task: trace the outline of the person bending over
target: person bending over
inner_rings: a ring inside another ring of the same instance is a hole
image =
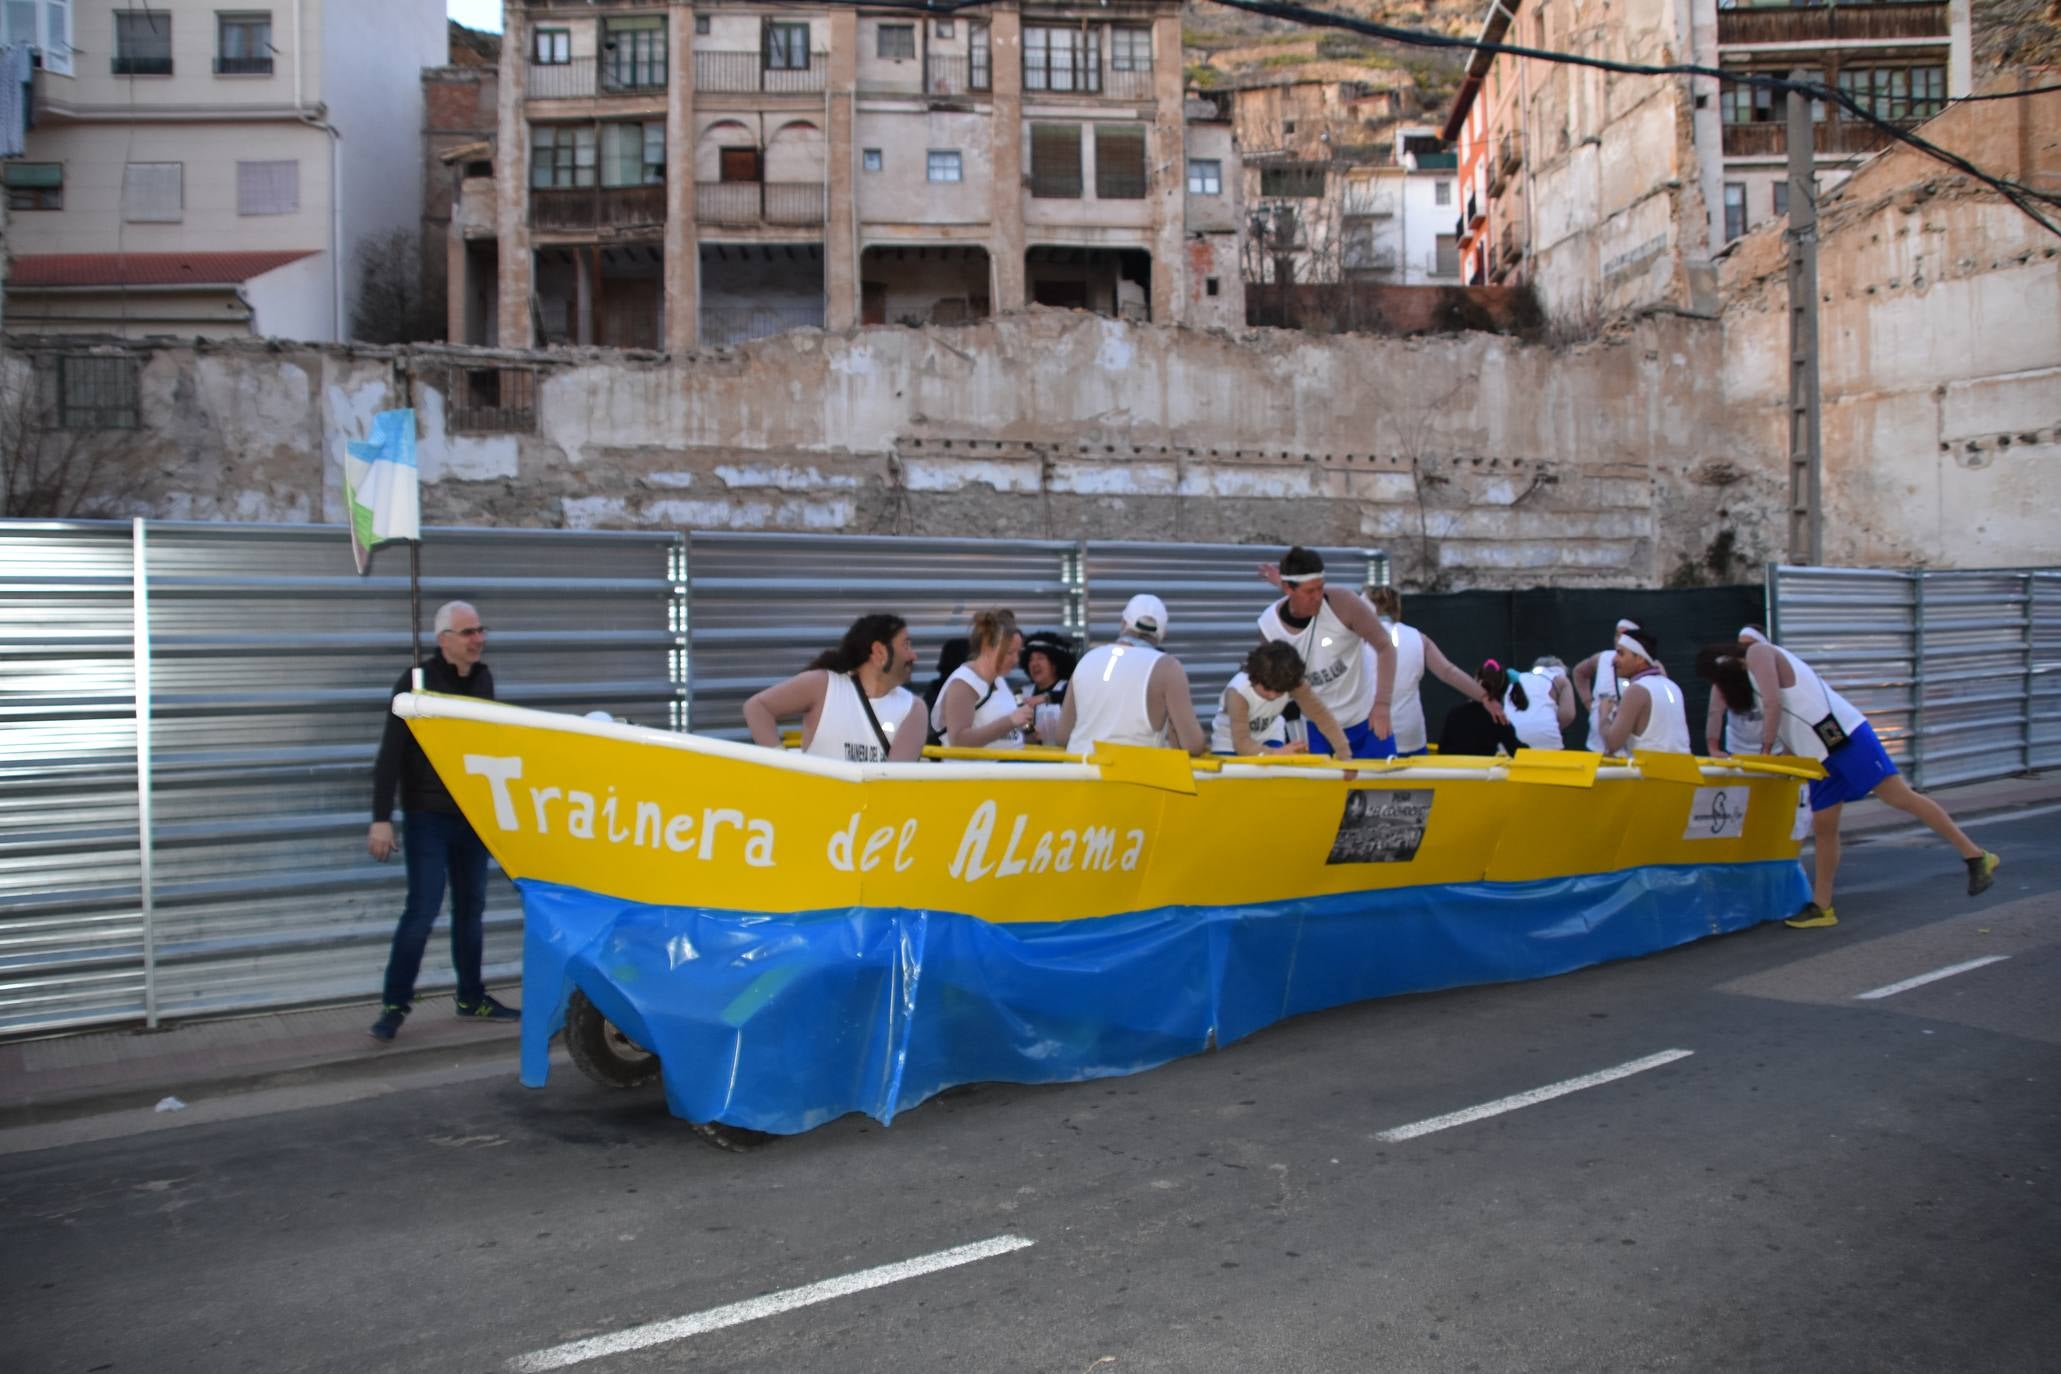
[[[1299,707],[1306,721],[1326,738],[1335,757],[1350,757],[1351,749],[1343,729],[1305,681],[1304,665],[1292,646],[1279,640],[1255,647],[1223,693],[1212,725],[1211,750],[1217,754],[1256,755],[1265,752],[1306,752],[1306,745],[1285,743],[1283,714],[1291,701]]]

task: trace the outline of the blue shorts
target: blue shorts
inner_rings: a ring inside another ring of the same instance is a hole
[[[1344,732],[1354,758],[1377,759],[1394,757],[1397,753],[1393,736],[1377,737],[1365,721],[1345,727]],[[1333,752],[1328,738],[1320,731],[1311,728],[1308,732],[1308,753],[1328,755]]]
[[[1866,798],[1886,779],[1897,775],[1898,770],[1881,745],[1870,724],[1863,722],[1840,747],[1832,751],[1823,761],[1827,776],[1811,783],[1809,788],[1810,806],[1813,813]]]

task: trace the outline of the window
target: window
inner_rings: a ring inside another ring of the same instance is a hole
[[[1729,242],[1743,235],[1747,227],[1746,189],[1743,183],[1725,183],[1723,187],[1724,222],[1724,238]]]
[[[1282,127],[1284,136],[1292,136],[1296,130],[1296,121],[1292,119],[1284,119]]]
[[[115,13],[115,51],[112,61],[112,73],[119,75],[170,75],[173,71],[171,40],[172,17],[168,12],[152,11],[119,11]]]
[[[1199,159],[1191,158],[1188,162],[1188,193],[1192,195],[1221,195],[1221,159]]]
[[[1434,275],[1441,276],[1458,276],[1459,270],[1458,235],[1438,235],[1436,241]]]
[[[935,31],[939,38],[953,38],[955,34],[955,22],[951,19],[941,19],[936,22]]]
[[[293,214],[299,210],[299,162],[292,160],[278,161],[238,161],[237,167],[238,216],[267,216]]]
[[[1026,26],[1023,32],[1024,58],[1024,89],[1034,91],[1097,93],[1101,88],[1101,68],[1098,34],[1091,30],[1042,26]]]
[[[1453,182],[1442,179],[1434,182],[1434,199],[1437,206],[1451,206],[1453,198]]]
[[[928,152],[927,179],[932,182],[960,182],[962,178],[962,166],[961,153],[957,150],[933,150]]]
[[[7,205],[13,211],[61,210],[63,206],[63,163],[10,162],[0,164],[0,176],[4,176]]]
[[[0,5],[0,42],[32,48],[32,58],[45,70],[66,75],[73,74],[73,52],[69,40],[71,29],[71,0],[5,0]]]
[[[1220,293],[1220,283],[1218,277],[1205,277],[1205,294],[1209,297],[1217,297]]]
[[[1786,216],[1788,212],[1788,184],[1785,180],[1774,182],[1773,187],[1773,208],[1776,216]]]
[[[180,222],[183,217],[183,163],[128,163],[125,169],[122,196],[123,218],[132,223],[163,222]]]
[[[532,129],[531,186],[538,189],[563,189],[595,186],[596,173],[595,130],[590,126],[540,125]]]
[[[1080,126],[1071,124],[1032,124],[1031,129],[1031,175],[1033,196],[1041,198],[1078,198],[1083,193]]]
[[[1326,170],[1323,164],[1284,163],[1261,168],[1261,195],[1269,197],[1308,198],[1320,198],[1324,195]]]
[[[529,368],[454,368],[449,369],[446,392],[448,398],[447,423],[453,433],[536,433],[535,391],[536,373]]]
[[[915,26],[909,23],[880,23],[877,28],[876,56],[881,59],[898,60],[916,57]]]
[[[711,20],[708,14],[696,14],[694,32],[698,36],[709,36],[711,32]]]
[[[1110,65],[1112,70],[1147,72],[1152,69],[1151,30],[1144,28],[1115,27],[1110,32]]]
[[[1147,181],[1145,128],[1140,125],[1097,124],[1094,129],[1097,170],[1096,195],[1098,199],[1143,199],[1146,193]]]
[[[125,356],[59,356],[56,361],[57,424],[60,429],[139,429],[140,358]]]
[[[274,69],[271,35],[271,17],[269,13],[222,13],[217,15],[218,38],[215,72],[222,75],[271,75]]]
[[[540,28],[533,31],[533,47],[532,62],[537,65],[569,65],[571,60],[570,30]]]
[[[1930,118],[1943,110],[1945,103],[1945,68],[1941,66],[1842,69],[1839,74],[1839,89],[1865,106],[1878,118],[1909,122]]]
[[[760,152],[756,147],[740,146],[719,147],[719,181],[726,183],[738,183],[755,184],[761,180]]]
[[[866,172],[879,172],[883,170],[883,154],[880,148],[867,148],[862,150],[862,170]]]
[[[612,123],[604,125],[601,132],[601,185],[614,188],[663,185],[665,181],[665,127],[662,120],[640,123]]]
[[[605,22],[602,34],[601,83],[604,90],[655,90],[665,88],[668,83],[667,34],[663,15],[609,20]]]
[[[769,70],[807,70],[809,66],[809,25],[804,22],[768,22],[764,29],[764,66]]]

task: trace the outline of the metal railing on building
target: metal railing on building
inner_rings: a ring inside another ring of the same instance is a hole
[[[643,48],[611,51],[558,63],[529,63],[525,91],[529,99],[568,99],[660,93],[669,89],[669,63],[666,51]]]
[[[530,192],[531,226],[536,229],[565,232],[661,227],[666,222],[666,189],[662,184],[627,187],[537,188]]]
[[[759,224],[801,227],[822,225],[826,218],[824,186],[819,182],[700,182],[696,188],[696,219],[703,224],[742,226]]]
[[[1767,575],[1769,627],[1777,641],[1809,662],[1868,718],[1892,757],[1919,787],[1992,778],[2061,764],[2061,570],[1900,571],[1776,566]]]
[[[960,55],[931,55],[926,62],[925,90],[927,94],[946,96],[989,92],[992,86],[992,71],[988,53],[977,50],[971,57]]]
[[[736,305],[703,305],[700,310],[700,343],[705,347],[733,346],[800,328],[823,329],[825,317],[821,299],[812,302]]]
[[[812,94],[825,91],[829,54],[820,52],[810,54],[808,66],[770,66],[768,54],[757,51],[727,51],[698,49],[694,52],[696,93],[719,93]]]

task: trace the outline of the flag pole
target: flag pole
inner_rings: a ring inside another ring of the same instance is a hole
[[[411,621],[413,690],[419,693],[424,690],[422,665],[423,655],[420,634],[421,609],[420,600],[420,555],[421,543],[419,539],[409,541],[410,557],[410,599]]]

